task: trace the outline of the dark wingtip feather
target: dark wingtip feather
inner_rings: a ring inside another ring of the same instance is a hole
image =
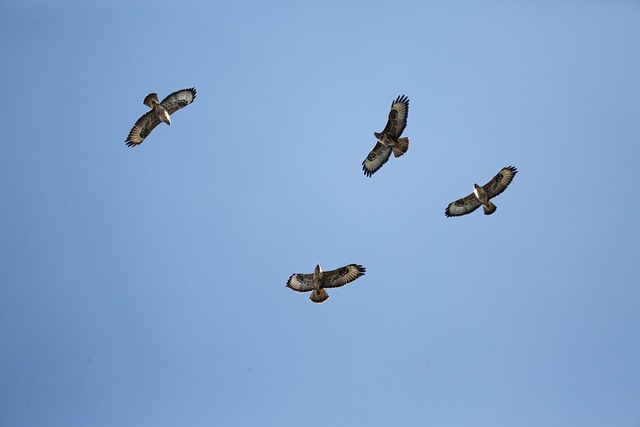
[[[409,100],[407,96],[403,94],[403,95],[398,96],[392,103],[392,107],[395,103],[403,103],[407,105],[409,105]]]
[[[447,218],[452,217],[459,217],[471,212],[463,213],[455,213],[455,214],[450,211],[450,209],[451,203],[445,210],[445,215]]]
[[[295,275],[296,276],[298,275],[296,274],[292,274],[289,278],[286,284],[286,287],[294,291],[299,292],[305,292],[303,291],[295,288],[291,283],[291,282]]]
[[[373,172],[367,169],[365,165],[365,161],[363,161],[362,166],[362,170],[364,171],[364,175],[368,177],[371,177],[375,171],[373,171]]]
[[[506,169],[507,170],[511,172],[511,174],[508,178],[504,183],[505,188],[504,186],[503,192],[504,190],[508,186],[509,186],[515,177],[518,171],[516,167],[514,166],[510,166],[503,168],[501,171]],[[497,196],[502,193],[502,191],[495,195]]]
[[[366,273],[366,268],[363,266],[358,264],[354,264],[354,265],[362,276],[363,275]]]

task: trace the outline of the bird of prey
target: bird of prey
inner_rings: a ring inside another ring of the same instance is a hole
[[[304,292],[313,291],[309,299],[315,303],[322,303],[330,297],[324,288],[335,288],[343,286],[355,280],[365,274],[366,270],[362,265],[352,264],[333,270],[323,272],[319,263],[312,274],[295,274],[291,275],[286,285],[289,288],[298,292]]]
[[[163,99],[162,102],[158,102],[158,98],[157,93],[150,93],[143,99],[143,103],[152,109],[138,119],[129,134],[125,142],[127,146],[132,147],[139,145],[150,133],[157,125],[163,122],[169,125],[171,124],[170,115],[193,102],[196,96],[196,89],[194,88],[180,90],[172,93]]]
[[[484,210],[485,215],[489,215],[496,211],[497,208],[490,200],[503,192],[512,181],[517,173],[517,169],[513,166],[509,166],[504,168],[496,175],[488,183],[481,187],[474,183],[473,186],[473,193],[467,196],[449,204],[445,211],[445,216],[448,217],[465,215],[474,211],[482,205]]]
[[[381,133],[374,132],[377,142],[373,149],[362,163],[364,174],[370,177],[387,162],[390,157],[392,150],[395,157],[399,157],[407,152],[409,144],[409,139],[400,137],[407,124],[407,120],[409,105],[409,99],[404,95],[398,97],[392,103],[386,126]]]

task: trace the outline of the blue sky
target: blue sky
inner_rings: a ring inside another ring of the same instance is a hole
[[[0,158],[0,426],[236,426],[255,425],[640,426],[640,294],[637,271],[640,249],[637,221],[640,148],[640,1],[478,2],[156,2],[110,3],[4,1],[0,7],[0,36],[3,133]],[[408,154],[390,161],[371,178],[364,177],[360,166],[385,124],[391,101],[403,93],[410,97]],[[133,150],[123,143],[134,121],[148,109],[141,102],[148,92],[167,93],[196,86],[198,98]],[[351,263],[364,264],[368,273],[318,306],[284,286],[291,273],[312,272],[317,262],[327,270]],[[511,164],[520,170],[509,189],[495,200],[497,213],[445,219],[444,207]]]

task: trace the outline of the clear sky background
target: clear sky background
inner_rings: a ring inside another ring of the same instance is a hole
[[[0,4],[1,87],[0,204],[0,426],[391,426],[640,426],[640,233],[638,229],[640,136],[640,1],[404,2],[363,1],[265,2],[156,1],[152,2],[9,1]],[[383,130],[392,100],[404,93],[411,99],[406,135],[412,143],[406,156],[391,160],[370,179],[362,175],[361,163],[375,143],[373,132]],[[160,125],[138,148],[123,144],[135,120],[147,111],[141,100],[151,91],[163,96],[188,86],[198,88],[196,102],[172,116],[172,126]],[[329,291],[331,298],[321,306],[284,286],[291,273],[311,273],[318,262],[327,270],[351,263],[364,264],[367,274],[346,287]],[[510,164],[520,171],[509,188],[495,200],[497,213],[445,219],[444,208]]]

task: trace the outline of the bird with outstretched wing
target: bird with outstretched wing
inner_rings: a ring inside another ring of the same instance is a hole
[[[324,288],[335,288],[343,286],[355,280],[365,274],[366,270],[362,265],[352,264],[333,270],[327,271],[323,271],[319,263],[312,274],[301,274],[299,273],[291,275],[286,285],[286,287],[298,292],[311,292],[310,300],[316,303],[322,303],[330,297]]]
[[[495,212],[497,207],[489,200],[499,195],[508,187],[517,173],[517,169],[513,166],[509,166],[504,168],[496,175],[488,183],[481,187],[474,183],[473,186],[473,193],[456,201],[449,204],[445,211],[445,216],[449,217],[465,215],[471,213],[481,206],[483,207],[485,215],[489,215]]]
[[[171,124],[170,115],[193,102],[196,96],[196,89],[194,88],[180,90],[172,93],[159,102],[157,93],[151,93],[144,98],[143,103],[152,109],[137,120],[130,132],[125,142],[127,146],[132,147],[136,146],[143,142],[144,140],[157,125],[163,122],[169,125]]]
[[[386,126],[382,132],[374,132],[377,141],[375,146],[361,165],[366,176],[370,177],[388,161],[392,152],[395,157],[399,157],[407,152],[409,144],[409,138],[399,138],[407,125],[408,110],[409,108],[409,99],[404,95],[398,97],[392,103]]]

